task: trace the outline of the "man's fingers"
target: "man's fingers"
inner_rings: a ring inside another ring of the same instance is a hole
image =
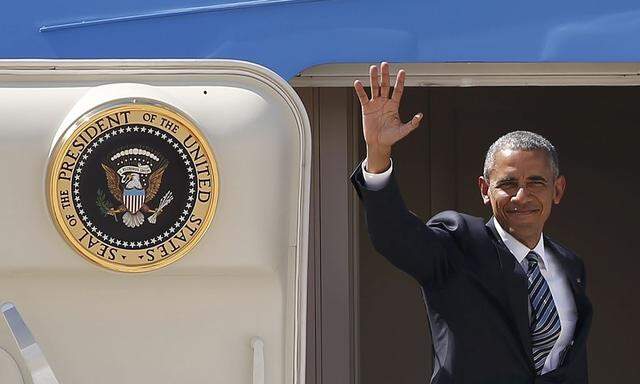
[[[384,98],[388,98],[389,96],[390,85],[389,72],[389,64],[386,62],[382,62],[381,65],[381,74],[382,72],[381,87],[380,96]]]
[[[379,88],[378,70],[377,66],[373,65],[371,66],[370,67],[370,74],[371,94],[371,98],[373,99],[379,96]]]
[[[361,81],[357,80],[354,83],[354,87],[357,95],[359,99],[360,103],[363,107],[367,104],[369,100],[363,85]]]
[[[418,113],[408,122],[402,125],[398,130],[398,136],[395,141],[397,141],[403,138],[409,134],[412,131],[418,127],[423,117],[423,113]]]
[[[391,99],[399,103],[403,93],[405,77],[405,72],[404,70],[400,70],[397,75],[393,93]]]

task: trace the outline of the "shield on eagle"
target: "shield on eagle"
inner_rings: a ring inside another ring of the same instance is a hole
[[[138,189],[135,188],[131,189],[123,189],[123,202],[128,211],[134,214],[138,212],[144,203],[145,195],[146,194],[144,189]]]

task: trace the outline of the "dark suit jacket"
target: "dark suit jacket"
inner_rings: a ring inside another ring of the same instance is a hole
[[[560,261],[572,289],[578,313],[578,319],[572,342],[557,369],[537,377],[534,370],[529,329],[527,281],[526,274],[499,237],[491,221],[485,225],[483,219],[451,211],[440,212],[425,224],[405,207],[393,174],[383,190],[373,191],[366,189],[360,164],[350,178],[364,206],[368,231],[374,247],[394,265],[414,277],[422,287],[426,301],[434,352],[432,384],[458,383],[516,384],[523,383],[588,383],[586,342],[591,320],[592,307],[585,293],[585,274],[583,262],[571,251],[545,236],[545,245],[549,246]]]

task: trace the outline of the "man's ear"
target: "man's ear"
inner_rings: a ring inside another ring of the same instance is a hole
[[[553,200],[555,204],[559,204],[564,194],[566,187],[566,181],[565,176],[561,175],[556,178],[556,179],[554,183],[554,195]]]
[[[489,193],[489,183],[483,176],[479,176],[478,180],[478,184],[482,198],[484,204],[488,206],[490,206],[491,202],[490,201],[488,191]]]

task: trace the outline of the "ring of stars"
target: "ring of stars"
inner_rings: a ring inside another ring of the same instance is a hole
[[[74,171],[72,196],[77,211],[81,220],[94,236],[99,238],[106,243],[121,248],[140,249],[159,244],[171,237],[182,228],[190,214],[194,206],[197,193],[197,188],[195,180],[195,166],[187,155],[184,147],[174,138],[160,130],[154,128],[136,125],[117,128],[111,130],[100,137],[84,150],[80,157],[81,159]],[[158,137],[165,141],[175,149],[184,163],[189,181],[189,185],[186,202],[185,206],[176,222],[163,232],[158,234],[154,237],[141,241],[126,241],[112,236],[103,232],[92,222],[90,217],[85,212],[80,196],[80,181],[83,169],[92,152],[99,146],[113,138],[127,132],[141,132]]]

